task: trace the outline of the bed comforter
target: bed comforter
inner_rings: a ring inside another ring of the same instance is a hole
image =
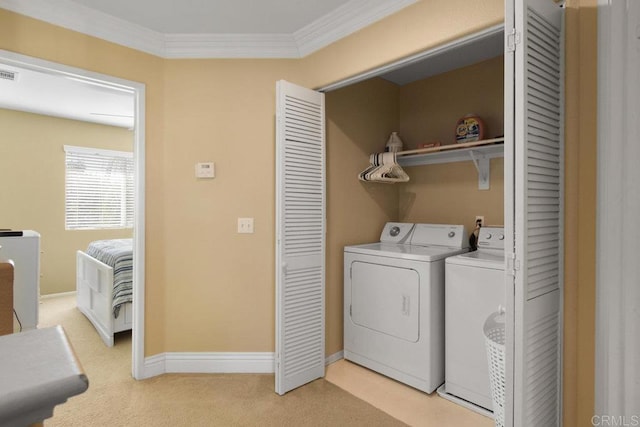
[[[121,305],[132,301],[133,256],[132,247],[132,239],[114,239],[110,240],[99,240],[90,243],[87,249],[86,254],[112,267],[114,272],[113,301],[112,305],[114,317],[118,317]]]

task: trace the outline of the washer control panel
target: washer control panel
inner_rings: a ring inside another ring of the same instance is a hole
[[[479,232],[478,243],[478,248],[495,249],[504,250],[504,227],[482,227]]]

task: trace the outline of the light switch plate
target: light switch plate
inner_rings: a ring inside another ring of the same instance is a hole
[[[238,218],[238,233],[254,233],[254,218]]]
[[[197,163],[195,166],[195,177],[200,178],[211,179],[215,177],[215,166],[213,162],[204,162],[202,163]]]

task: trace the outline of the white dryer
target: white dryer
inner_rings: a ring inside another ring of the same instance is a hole
[[[445,349],[446,354],[445,383],[438,391],[440,395],[477,411],[487,413],[482,408],[492,411],[492,405],[483,326],[489,315],[505,305],[504,249],[504,229],[500,227],[482,227],[478,237],[478,250],[446,259],[445,284]]]
[[[379,243],[350,246],[344,248],[344,358],[354,362],[428,393],[433,392],[444,380],[444,259],[449,256],[467,252],[467,237],[463,225],[386,223]]]

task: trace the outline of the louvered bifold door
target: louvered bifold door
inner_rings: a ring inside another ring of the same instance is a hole
[[[551,0],[517,0],[515,6],[515,31],[512,42],[515,47],[515,82],[514,219],[515,275],[513,389],[513,425],[518,427],[535,426],[547,427],[559,425],[561,408],[561,369],[563,250],[563,64],[562,54],[563,38],[562,28],[563,10]]]
[[[277,81],[276,169],[276,370],[276,392],[281,394],[324,376],[325,358],[324,341],[325,309],[325,129],[324,94],[294,85],[285,81]]]

